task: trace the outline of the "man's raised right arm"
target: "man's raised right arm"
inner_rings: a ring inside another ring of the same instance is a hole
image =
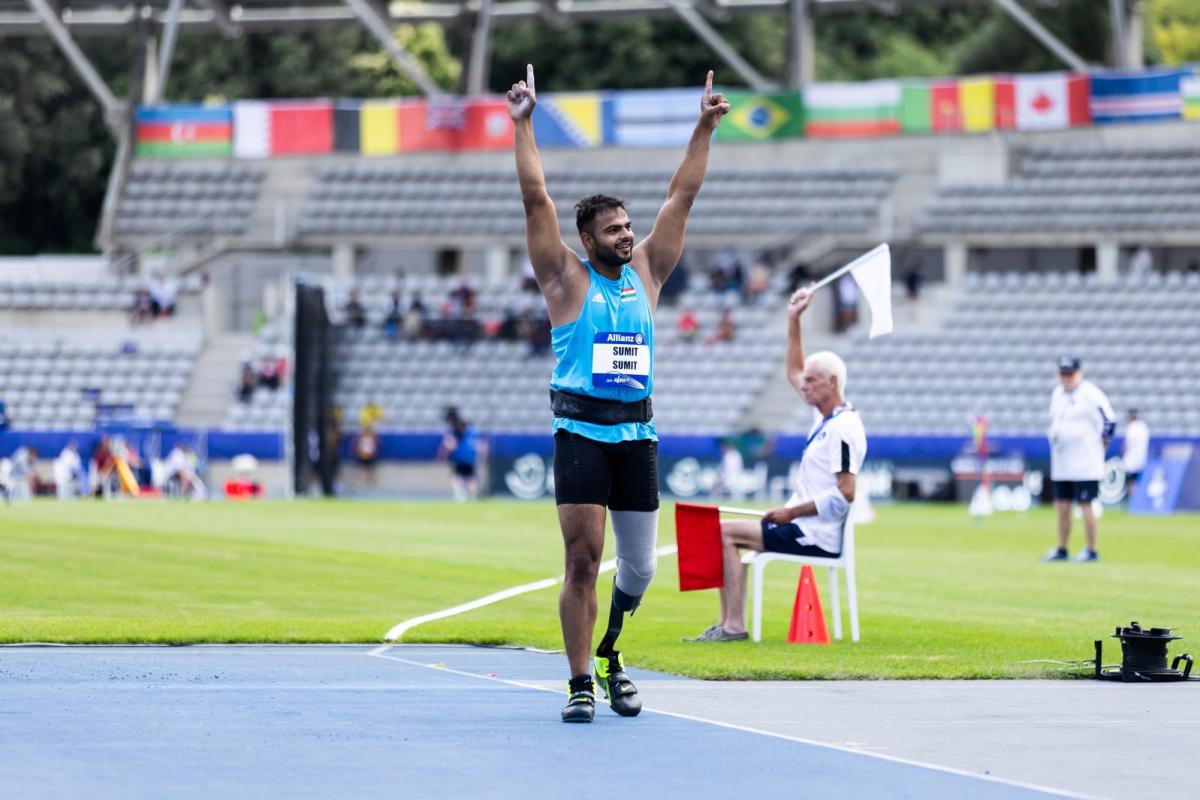
[[[802,392],[805,357],[802,339],[800,317],[812,302],[813,292],[810,288],[801,288],[792,294],[787,309],[788,322],[787,343],[787,379],[798,393]]]
[[[563,282],[572,253],[562,241],[555,207],[547,191],[543,167],[535,143],[532,126],[532,113],[536,103],[533,69],[530,64],[527,68],[527,80],[516,83],[507,94],[508,109],[514,124],[514,150],[518,177],[526,218],[527,249],[538,284],[544,295],[559,294],[564,290]]]

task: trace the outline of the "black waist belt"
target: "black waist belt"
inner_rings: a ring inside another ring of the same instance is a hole
[[[552,410],[555,417],[562,417],[595,424],[610,425],[633,422],[638,423],[648,423],[653,417],[652,405],[650,397],[634,402],[621,402],[590,397],[552,389],[550,393]]]

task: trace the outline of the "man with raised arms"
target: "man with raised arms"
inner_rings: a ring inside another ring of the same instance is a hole
[[[650,400],[653,372],[654,313],[661,288],[681,257],[687,217],[704,180],[713,133],[730,106],[723,96],[712,92],[713,73],[709,71],[700,101],[699,119],[650,234],[635,246],[635,235],[622,199],[601,194],[586,196],[575,205],[576,225],[587,259],[581,259],[561,239],[557,212],[546,188],[543,168],[535,145],[531,118],[537,99],[532,64],[525,80],[514,84],[506,97],[515,128],[515,158],[525,212],[529,258],[550,316],[556,362],[550,386],[555,446],[554,478],[557,509],[565,547],[565,578],[559,601],[559,612],[570,670],[569,702],[562,712],[563,722],[592,722],[596,696],[589,663],[597,610],[596,583],[603,545],[607,512],[611,513],[618,560],[607,629],[595,653],[595,676],[617,714],[636,717],[642,704],[615,647],[625,615],[636,610],[655,572],[658,511],[657,440]]]

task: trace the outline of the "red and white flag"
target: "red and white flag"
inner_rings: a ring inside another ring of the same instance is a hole
[[[1088,105],[1088,80],[1086,76],[1063,73],[1041,73],[1015,76],[1016,127],[1020,130],[1040,130],[1061,129],[1087,124],[1090,120]]]

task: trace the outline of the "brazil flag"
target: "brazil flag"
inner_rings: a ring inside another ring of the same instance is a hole
[[[800,91],[784,91],[772,93],[756,93],[737,90],[725,92],[731,106],[730,111],[719,127],[717,138],[721,141],[759,141],[802,137],[804,132],[803,106]]]

